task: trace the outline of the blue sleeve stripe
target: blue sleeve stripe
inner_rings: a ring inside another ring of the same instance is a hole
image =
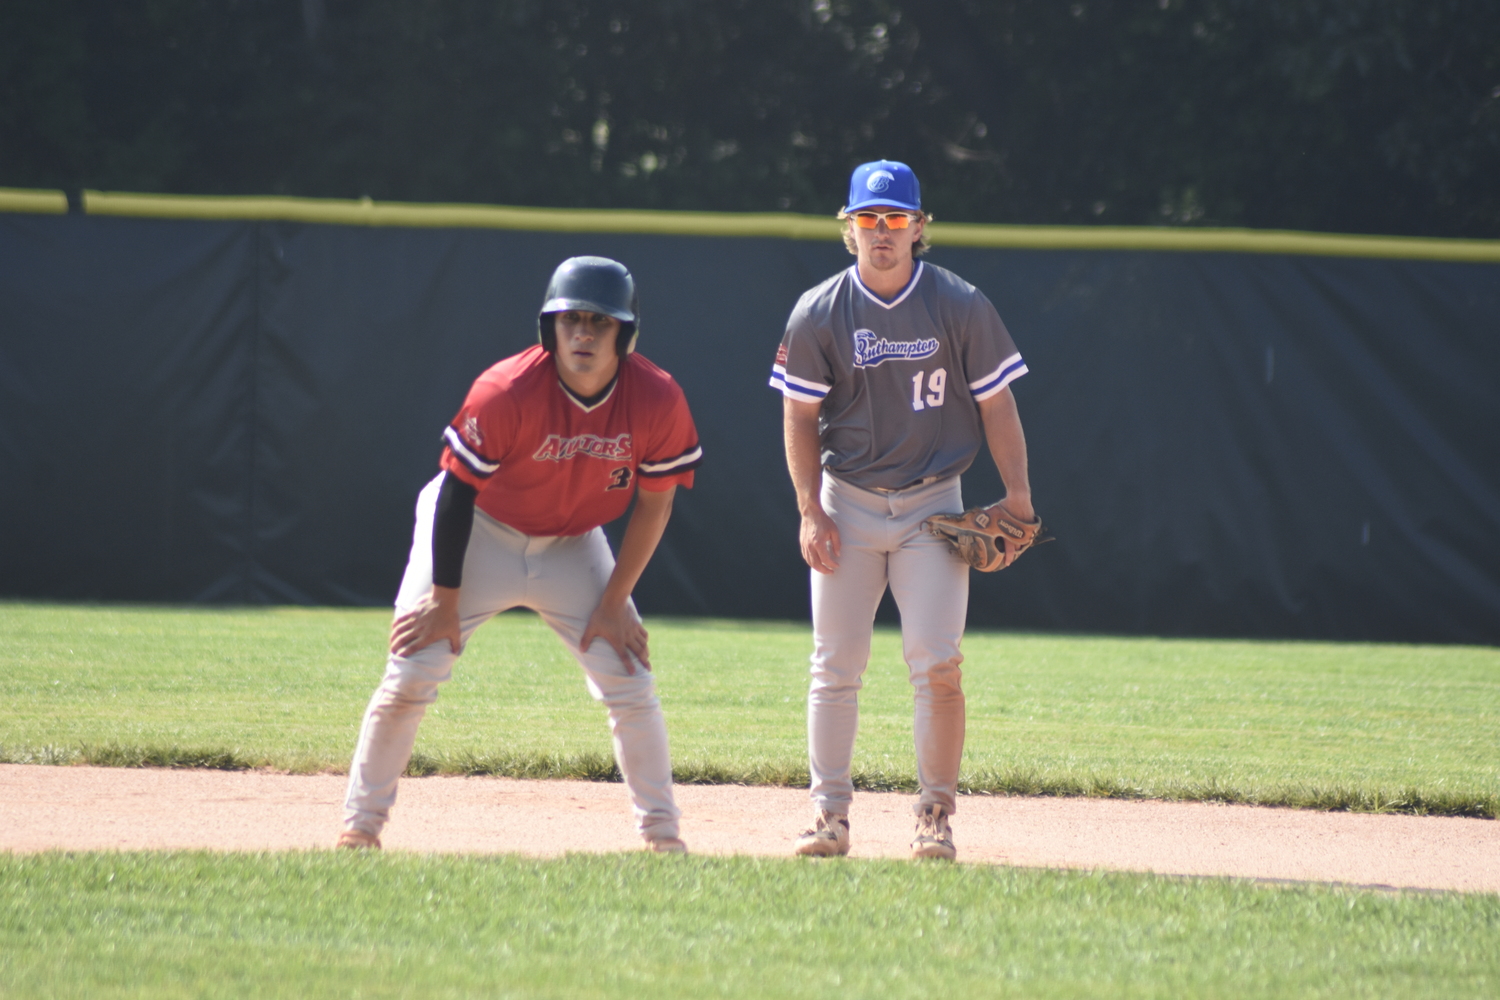
[[[986,399],[998,393],[1018,377],[1027,373],[1027,367],[1019,354],[1015,354],[1002,363],[995,371],[978,380],[970,383],[971,392],[976,400]]]
[[[826,397],[829,387],[818,383],[788,375],[782,366],[777,365],[773,367],[769,385],[790,398],[805,402],[820,402]]]

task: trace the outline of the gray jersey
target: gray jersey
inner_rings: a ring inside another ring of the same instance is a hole
[[[992,304],[979,290],[945,269],[917,261],[910,283],[891,302],[884,301],[860,283],[855,265],[806,292],[791,313],[769,383],[790,399],[821,404],[820,433],[822,466],[841,480],[866,489],[897,489],[931,476],[954,476],[968,469],[984,440],[977,402],[995,395],[1028,370]]]

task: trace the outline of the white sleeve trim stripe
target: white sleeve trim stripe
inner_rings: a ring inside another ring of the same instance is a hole
[[[669,474],[675,472],[686,471],[700,463],[702,458],[701,446],[695,446],[690,450],[677,457],[659,462],[640,462],[639,469],[642,475],[652,476]]]
[[[1004,378],[1011,369],[1018,367],[1025,367],[1020,355],[1016,353],[1007,358],[996,369],[984,376],[969,383],[969,389],[976,392],[985,390],[991,386],[995,380]]]
[[[768,383],[771,387],[779,391],[786,397],[800,402],[815,403],[823,403],[825,395],[815,395],[788,385],[774,375]]]
[[[788,375],[782,365],[774,365],[769,383],[771,387],[796,400],[808,402],[820,402],[825,398],[830,387],[819,383]]]
[[[498,470],[501,465],[497,462],[488,462],[469,449],[461,437],[451,425],[445,429],[443,436],[445,442],[453,453],[459,458],[461,462],[477,475],[481,477],[488,477]]]
[[[969,383],[969,388],[974,391],[979,391],[988,386],[996,379],[1002,377],[1008,369],[1022,363],[1021,356],[1018,352],[1005,359],[995,370],[976,380]]]
[[[814,393],[825,395],[830,387],[822,383],[803,379],[786,373],[782,370],[781,374],[786,383],[796,386],[801,389]]]
[[[983,400],[995,395],[1005,388],[1008,384],[1029,371],[1018,353],[1003,363],[999,369],[982,379],[970,384],[971,391],[975,400]]]

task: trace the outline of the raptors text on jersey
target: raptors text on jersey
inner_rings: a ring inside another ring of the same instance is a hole
[[[617,379],[597,396],[581,400],[562,384],[551,355],[538,345],[495,364],[476,380],[461,409],[444,433],[443,468],[479,489],[476,505],[490,516],[526,534],[538,536],[580,535],[624,514],[636,486],[661,491],[676,485],[691,487],[702,454],[695,427],[683,393],[672,377],[636,352],[622,358]]]

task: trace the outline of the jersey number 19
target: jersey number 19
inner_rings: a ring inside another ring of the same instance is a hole
[[[914,412],[924,409],[923,380],[926,375],[928,390],[925,396],[925,407],[942,407],[945,398],[946,372],[945,368],[937,368],[928,377],[926,371],[919,371],[912,378],[913,391],[912,404]]]

